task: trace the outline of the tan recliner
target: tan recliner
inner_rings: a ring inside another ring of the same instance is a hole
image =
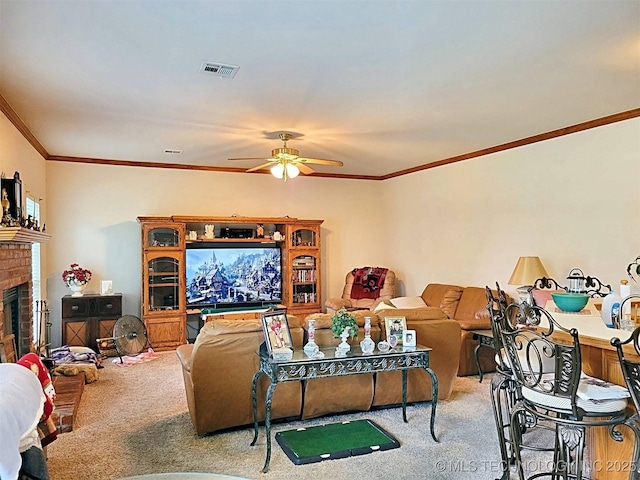
[[[390,299],[395,296],[395,292],[396,274],[391,270],[387,270],[386,277],[384,283],[380,289],[378,297],[374,299],[368,298],[355,299],[351,298],[351,293],[354,282],[354,274],[352,270],[346,275],[345,284],[341,298],[330,298],[325,303],[327,313],[333,313],[343,307],[349,310],[372,310],[381,301]]]

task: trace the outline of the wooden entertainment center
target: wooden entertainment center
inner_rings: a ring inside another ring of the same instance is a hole
[[[213,246],[221,243],[277,245],[281,254],[282,302],[288,313],[304,318],[307,314],[321,312],[321,225],[324,220],[303,220],[287,217],[239,217],[170,216],[166,217],[137,217],[141,226],[142,246],[142,316],[152,345],[158,350],[174,348],[187,341],[187,315],[201,314],[199,308],[187,307],[187,289],[185,259],[188,244],[201,243]]]

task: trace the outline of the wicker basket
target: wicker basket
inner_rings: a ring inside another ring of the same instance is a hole
[[[106,338],[96,339],[97,346],[100,354],[107,357],[113,357],[118,356],[118,354],[115,346],[115,342],[113,337],[108,337]]]

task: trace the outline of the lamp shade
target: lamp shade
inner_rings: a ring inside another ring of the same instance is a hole
[[[271,173],[275,178],[282,179],[284,174],[285,168],[281,163],[277,163],[270,169]]]
[[[547,277],[548,275],[539,257],[535,256],[524,256],[519,258],[519,259],[508,282],[511,285],[533,285],[538,278]]]
[[[289,178],[295,178],[299,175],[300,171],[298,167],[294,164],[290,163],[286,163],[286,171]]]

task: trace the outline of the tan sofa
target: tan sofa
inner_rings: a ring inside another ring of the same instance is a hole
[[[199,435],[239,426],[252,425],[251,381],[259,366],[259,359],[256,353],[264,339],[260,320],[231,320],[217,319],[204,324],[194,344],[180,346],[176,351],[182,366],[189,411],[194,427]],[[365,411],[371,408],[401,403],[401,372],[366,374],[302,381],[284,382],[275,390],[272,406],[272,418],[307,418],[348,411]],[[439,400],[448,398],[453,388],[460,345],[460,328],[457,322],[450,320],[437,308],[427,315],[423,312],[407,319],[409,327],[416,329],[418,341],[433,348],[430,358],[431,366],[439,379]],[[297,316],[288,316],[294,347],[298,349],[303,347],[303,325],[307,330],[309,317],[316,320],[316,342],[322,347],[338,345],[340,339],[334,339],[331,330],[331,314],[315,314],[308,317],[302,326]],[[431,380],[426,372],[409,371],[408,402],[427,401],[431,399]],[[359,327],[364,326],[364,316],[372,316],[372,340],[377,341],[383,336],[378,315],[368,311],[355,312]],[[260,421],[264,416],[264,400],[269,381],[263,374],[258,385],[258,408]],[[359,342],[364,336],[362,327],[357,339],[352,341]]]
[[[202,435],[210,432],[253,423],[253,410],[251,396],[251,381],[259,366],[259,359],[257,353],[264,337],[260,319],[233,320],[217,319],[205,324],[200,331],[194,344],[180,345],[176,351],[181,363],[189,412],[197,434]],[[278,386],[273,396],[272,407],[272,418],[300,417],[302,405],[302,382],[287,382]],[[303,331],[296,316],[288,316],[294,348],[303,348]],[[264,420],[264,401],[269,381],[266,376],[261,376],[258,387],[258,404],[259,420]]]
[[[486,307],[487,302],[485,288],[471,286],[463,287],[455,285],[431,283],[426,286],[421,295],[422,300],[426,303],[427,307],[411,308],[394,308],[387,310],[378,310],[378,315],[395,316],[404,316],[408,319],[417,311],[435,307],[440,309],[451,319],[455,320],[460,328],[461,341],[457,375],[462,376],[477,374],[478,372],[474,351],[478,343],[474,337],[473,330],[490,329],[489,313]],[[479,353],[480,364],[483,372],[495,371],[495,352],[487,348],[480,348]]]

